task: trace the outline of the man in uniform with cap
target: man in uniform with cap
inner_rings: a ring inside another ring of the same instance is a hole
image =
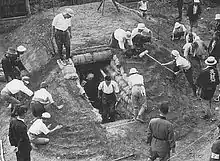
[[[177,40],[175,39],[180,40],[182,36],[184,38],[185,38],[187,33],[187,31],[186,27],[182,24],[181,24],[178,22],[176,22],[173,29],[171,39],[173,40]]]
[[[27,110],[27,108],[23,106],[18,105],[14,108],[16,109],[17,117],[12,119],[11,119],[9,127],[9,139],[11,146],[14,146],[14,152],[16,152],[17,161],[31,161],[30,152],[32,148],[30,144],[30,141],[27,132],[27,126],[24,122],[25,114]]]
[[[167,102],[165,102],[161,104],[159,110],[160,114],[158,118],[154,118],[150,120],[148,127],[147,136],[147,143],[150,144],[150,156],[147,161],[153,161],[158,158],[159,158],[160,161],[167,161],[170,157],[170,151],[172,151],[172,153],[175,153],[175,146],[176,146],[175,142],[174,133],[174,129],[172,123],[169,122],[166,118],[169,111],[169,107]]]
[[[55,37],[56,45],[57,43],[58,53],[61,60],[64,60],[64,57],[62,52],[63,50],[63,45],[65,46],[66,52],[66,59],[67,61],[70,57],[70,39],[72,38],[71,33],[71,18],[73,17],[74,13],[72,9],[68,8],[66,8],[63,12],[55,16],[52,23],[52,37]]]
[[[51,118],[51,117],[50,113],[46,112],[42,114],[41,118],[38,118],[30,127],[28,131],[28,133],[32,147],[35,149],[37,149],[37,145],[45,145],[45,144],[49,143],[49,138],[39,136],[42,134],[47,135],[50,133],[52,133],[57,130],[62,128],[63,126],[61,125],[57,125],[56,127],[51,130],[49,129],[51,125],[50,123],[47,127],[46,124],[47,123],[49,118]]]
[[[61,109],[63,105],[57,106],[54,101],[51,94],[47,91],[48,87],[48,84],[46,82],[42,82],[40,85],[40,89],[34,92],[34,97],[33,95],[32,100],[30,105],[32,112],[33,116],[36,117],[41,117],[42,113],[46,112],[45,106],[49,104],[58,109]]]
[[[132,103],[134,110],[134,118],[132,119],[137,120],[141,122],[144,122],[141,117],[143,113],[145,110],[144,106],[143,106],[146,101],[146,94],[144,84],[143,76],[139,74],[136,68],[131,68],[129,72],[130,76],[128,78],[128,82],[131,92],[131,97]]]
[[[206,68],[202,70],[197,79],[197,86],[198,86],[200,90],[197,91],[200,91],[200,97],[205,100],[209,101],[209,106],[205,106],[205,115],[201,117],[208,120],[212,115],[211,105],[211,101],[215,92],[216,88],[216,86],[220,83],[219,78],[218,70],[216,68],[217,61],[213,56],[209,56],[205,61],[205,63],[207,66]]]
[[[27,71],[20,59],[18,53],[15,48],[9,47],[8,50],[5,55],[1,62],[2,64],[2,66],[6,81],[9,82],[11,80],[16,78],[19,79],[21,78],[21,71]]]
[[[216,14],[215,17],[216,25],[214,31],[216,32],[220,32],[220,14]]]
[[[189,17],[190,25],[190,30],[192,33],[192,28],[195,27],[199,26],[198,25],[198,21],[202,12],[200,4],[200,0],[194,0],[193,4],[189,5],[187,12],[187,16]]]
[[[101,82],[98,87],[98,96],[100,100],[101,98],[102,106],[102,119],[103,119],[102,123],[107,123],[113,121],[115,121],[115,104],[117,100],[117,94],[119,93],[119,89],[118,85],[115,81],[111,80],[111,77],[107,75],[106,77],[105,75],[104,81]]]
[[[19,93],[20,92],[24,93],[28,96],[31,97],[33,96],[33,92],[25,85],[29,84],[29,80],[30,78],[26,76],[22,77],[22,80],[14,79],[5,85],[5,86],[1,91],[1,97],[3,101],[6,101],[11,104],[11,110],[13,114],[14,107],[13,109],[13,105],[20,104],[21,104],[21,101],[16,98],[15,99],[15,94]]]
[[[195,97],[197,96],[196,93],[196,88],[197,90],[195,83],[194,83],[192,74],[193,72],[191,64],[188,60],[182,57],[177,50],[172,50],[171,55],[171,57],[175,57],[173,58],[175,59],[167,63],[163,63],[162,65],[167,65],[174,64],[175,62],[174,72],[175,70],[175,75],[176,75],[182,71],[183,71],[193,91],[193,93]]]

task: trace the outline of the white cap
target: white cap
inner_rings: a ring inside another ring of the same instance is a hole
[[[220,14],[216,14],[215,16],[215,20],[220,20]]]
[[[200,0],[194,0],[194,3],[200,3]]]
[[[217,61],[213,56],[209,56],[205,61],[205,65],[206,64],[211,66],[216,64],[217,62]]]
[[[63,14],[69,14],[70,16],[74,16],[74,11],[73,10],[69,8],[65,8],[65,11],[64,9]]]
[[[145,29],[145,24],[143,23],[139,23],[137,27],[139,29]]]
[[[133,74],[138,73],[137,69],[135,68],[131,68],[129,72],[129,74]]]
[[[48,119],[52,117],[51,116],[50,113],[46,112],[44,112],[41,117],[44,118]]]
[[[21,45],[17,47],[17,51],[20,52],[25,52],[27,49],[23,46]]]
[[[27,84],[29,84],[30,77],[26,76],[24,76],[21,78],[23,79],[21,80]]]
[[[176,57],[180,56],[179,52],[176,50],[172,50],[171,54]]]
[[[176,22],[174,26],[174,28],[177,28],[181,26],[182,25],[178,22]]]

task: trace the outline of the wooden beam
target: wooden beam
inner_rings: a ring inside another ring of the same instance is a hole
[[[29,0],[25,0],[27,12],[27,16],[30,16],[31,15],[30,4]]]

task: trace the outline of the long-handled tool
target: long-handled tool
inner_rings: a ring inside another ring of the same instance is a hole
[[[130,157],[134,157],[136,155],[134,153],[121,157],[118,158],[111,161],[118,161],[129,158]]]

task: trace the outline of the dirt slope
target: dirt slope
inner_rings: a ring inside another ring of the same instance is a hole
[[[136,160],[146,160],[148,149],[144,141],[147,124],[141,124],[137,123],[128,125],[113,129],[103,129],[99,124],[95,122],[88,103],[79,97],[75,85],[71,82],[64,81],[61,73],[56,64],[55,58],[51,59],[49,48],[51,49],[49,40],[50,34],[51,23],[53,16],[52,10],[33,16],[22,26],[9,35],[7,39],[12,46],[16,46],[23,44],[28,47],[28,52],[21,58],[29,70],[34,71],[32,74],[32,89],[36,89],[41,81],[46,80],[50,83],[49,91],[54,95],[54,99],[60,104],[62,103],[66,106],[60,111],[53,109],[47,108],[53,114],[52,122],[54,127],[58,123],[64,124],[64,129],[59,131],[55,134],[50,136],[51,140],[50,144],[42,147],[37,151],[32,152],[33,160],[59,160],[55,157],[59,157],[64,161],[66,157],[72,160],[108,160],[135,152],[137,155]],[[191,90],[185,80],[184,75],[180,75],[175,82],[170,81],[171,74],[166,70],[148,58],[142,60],[138,59],[127,59],[122,56],[120,59],[126,72],[128,72],[131,67],[135,67],[144,75],[146,91],[149,98],[149,106],[154,106],[156,110],[149,115],[145,115],[147,121],[157,113],[157,108],[159,103],[165,100],[169,100],[171,105],[171,112],[169,119],[173,121],[179,139],[183,139],[176,144],[179,152],[194,140],[214,126],[198,118],[201,113],[201,102],[191,100]],[[72,21],[73,23],[72,31],[73,37],[71,44],[72,49],[96,45],[104,44],[108,42],[111,32],[119,27],[131,29],[135,27],[139,22],[144,22],[137,15],[123,10],[121,13],[117,13],[112,3],[106,0],[104,16],[96,12],[99,3],[95,3],[76,6],[70,6],[77,14]],[[155,37],[160,39],[148,45],[150,54],[162,62],[170,60],[168,52],[174,48],[180,50],[184,42],[182,41],[175,43],[170,41],[169,36],[172,30],[176,10],[173,6],[167,5],[161,5],[161,14],[158,14],[158,4],[152,3],[152,15],[156,22],[145,22],[148,27],[155,33]],[[14,154],[10,153],[10,147],[8,143],[7,134],[9,118],[7,109],[1,107],[0,112],[0,126],[1,128],[0,135],[4,141],[6,150],[6,160],[14,160]],[[210,12],[204,13],[204,19],[199,28],[199,36],[205,35],[205,38],[210,38],[206,25],[210,24],[210,17],[220,9],[217,9]],[[189,160],[193,158],[186,150],[183,156],[176,156],[178,160]],[[209,143],[206,137],[202,143],[194,145],[199,147],[195,151]],[[29,127],[32,117],[29,110],[27,117],[27,123]],[[56,12],[56,14],[63,9],[59,8]],[[163,25],[158,25],[159,19]],[[158,38],[158,28],[160,30]],[[208,155],[203,157],[207,159]]]

